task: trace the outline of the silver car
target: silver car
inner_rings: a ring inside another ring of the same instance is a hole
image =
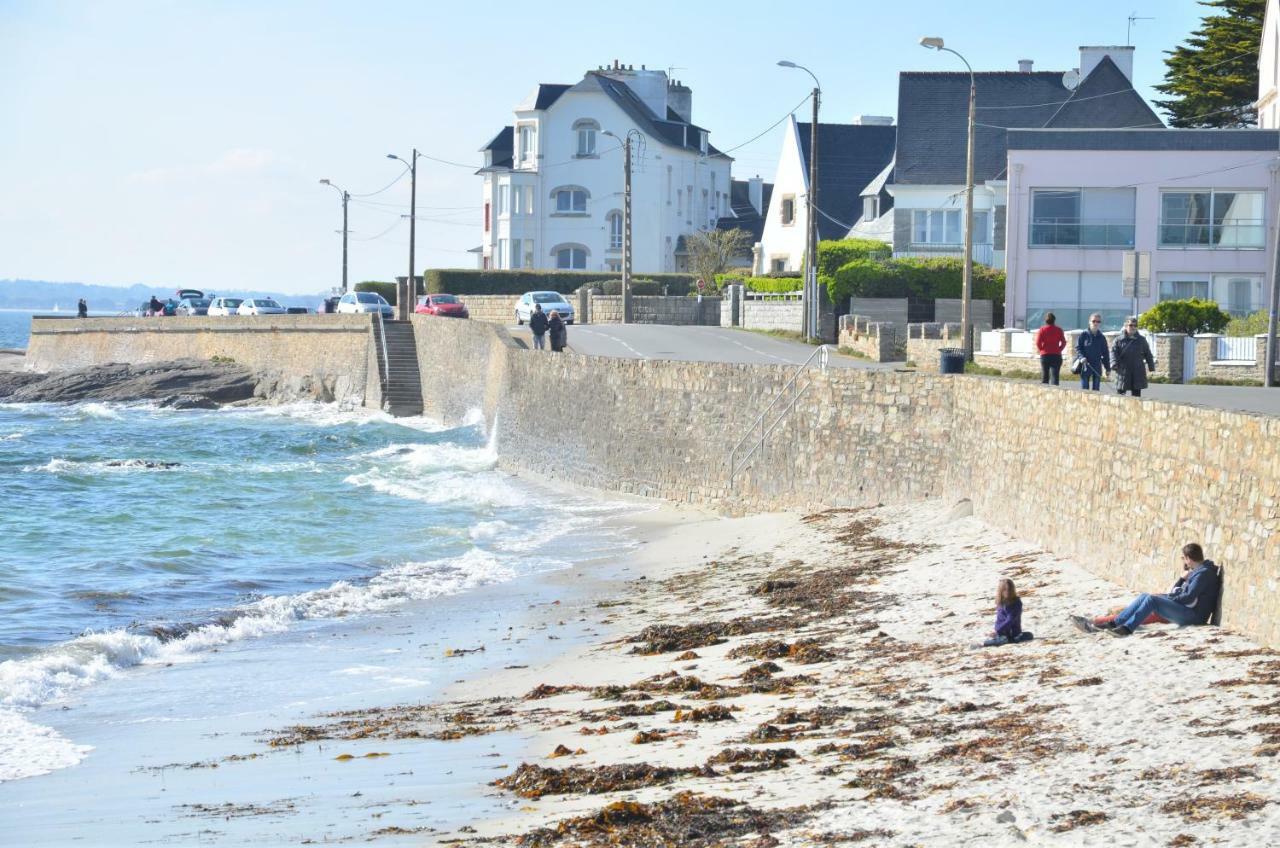
[[[247,298],[241,304],[238,311],[238,315],[275,315],[286,314],[285,308],[272,298]]]
[[[558,312],[566,324],[574,324],[574,308],[568,302],[564,295],[551,291],[535,291],[525,293],[518,302],[515,309],[515,318],[518,325],[522,325],[527,322],[534,309],[534,304],[541,304],[543,312],[548,315],[553,311]]]
[[[236,315],[244,299],[232,297],[214,297],[207,310],[207,315],[212,316],[232,316]]]
[[[394,313],[393,307],[379,294],[375,292],[361,291],[359,292],[347,292],[338,302],[336,313],[343,314],[381,312],[384,317],[388,318],[393,317]]]

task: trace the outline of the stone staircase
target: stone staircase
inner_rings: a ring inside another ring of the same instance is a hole
[[[421,415],[423,411],[423,401],[421,391],[421,380],[414,328],[410,321],[381,321],[374,324],[375,343],[377,347],[379,369],[383,388],[382,408],[396,418]],[[385,335],[385,349],[379,334],[379,327]]]

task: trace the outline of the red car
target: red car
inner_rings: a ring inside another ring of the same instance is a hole
[[[445,317],[469,318],[469,313],[464,303],[457,297],[450,294],[434,294],[418,297],[414,313],[435,315]]]

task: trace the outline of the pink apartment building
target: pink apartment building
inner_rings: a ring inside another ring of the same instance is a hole
[[[1047,310],[1056,313],[1060,327],[1082,328],[1090,312],[1101,312],[1107,329],[1116,329],[1135,304],[1122,293],[1122,267],[1126,251],[1147,252],[1150,257],[1149,295],[1137,299],[1138,313],[1161,300],[1197,297],[1215,300],[1224,310],[1239,315],[1266,308],[1280,174],[1280,131],[1254,129],[1113,129],[1008,131],[1008,181],[1005,326],[1036,328]]]

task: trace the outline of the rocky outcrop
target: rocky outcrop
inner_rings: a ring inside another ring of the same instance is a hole
[[[215,408],[223,404],[249,400],[255,397],[261,377],[245,367],[234,364],[205,362],[194,360],[177,361],[138,365],[114,363],[72,371],[43,374],[16,372],[0,373],[0,399],[8,402],[153,401],[180,408]]]

